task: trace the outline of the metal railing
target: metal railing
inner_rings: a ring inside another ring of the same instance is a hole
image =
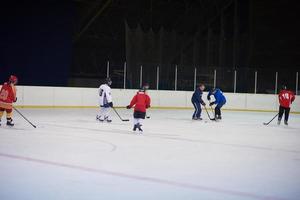
[[[298,95],[299,83],[299,75],[298,71],[288,71],[285,69],[276,68],[272,69],[256,68],[245,68],[241,67],[231,68],[222,68],[207,66],[198,67],[179,65],[172,65],[142,64],[138,64],[130,67],[125,61],[123,64],[113,64],[107,60],[106,67],[106,77],[110,76],[113,79],[113,88],[133,89],[140,88],[144,83],[148,83],[151,89],[162,90],[178,90],[191,91],[195,89],[199,83],[204,83],[208,88],[217,87],[221,88],[224,92],[241,93],[252,93],[277,94],[282,84],[286,85]]]

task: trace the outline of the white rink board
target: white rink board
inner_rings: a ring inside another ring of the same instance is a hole
[[[51,106],[55,107],[72,106],[84,107],[89,106],[98,106],[98,88],[52,87],[28,86],[18,86],[18,101],[15,105],[22,106]],[[226,109],[251,110],[272,111],[276,111],[278,108],[278,104],[277,95],[263,94],[256,94],[224,93],[227,99],[227,104],[223,107]],[[190,101],[193,92],[189,91],[164,91],[150,90],[149,94],[152,100],[152,107],[158,107],[163,108],[167,107],[174,108],[192,108],[192,105]],[[113,100],[115,106],[120,106],[122,107],[128,105],[132,97],[136,92],[136,90],[112,89]],[[292,106],[292,112],[300,112],[300,100],[298,95]],[[204,93],[203,98],[205,101],[207,93]]]

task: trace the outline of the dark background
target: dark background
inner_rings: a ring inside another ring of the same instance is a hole
[[[178,90],[193,90],[194,68],[197,68],[197,80],[213,86],[213,72],[217,69],[217,85],[225,91],[232,92],[234,71],[237,70],[237,92],[254,92],[254,72],[258,73],[257,91],[263,93],[274,93],[275,73],[278,72],[278,85],[287,84],[291,89],[295,89],[295,78],[300,65],[299,57],[300,53],[299,2],[288,0],[134,0],[84,0],[47,1],[35,1],[2,3],[0,17],[1,26],[0,37],[0,78],[1,82],[5,81],[10,74],[16,74],[19,78],[22,85],[78,86],[97,87],[101,79],[105,78],[107,61],[110,63],[110,75],[113,79],[114,87],[123,87],[123,68],[125,60],[127,64],[127,78],[126,82],[128,88],[139,88],[139,68],[143,64],[143,81],[149,83],[152,88],[156,88],[156,67],[160,66],[160,89],[174,89],[174,82],[175,66],[178,66]]]

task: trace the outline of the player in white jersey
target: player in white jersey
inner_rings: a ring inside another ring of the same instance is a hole
[[[101,122],[108,121],[106,122],[110,122],[112,121],[109,114],[110,112],[110,108],[113,107],[112,97],[111,93],[111,89],[110,87],[112,83],[111,79],[110,78],[106,78],[105,83],[100,85],[99,90],[98,88],[99,99],[100,111],[96,118]]]

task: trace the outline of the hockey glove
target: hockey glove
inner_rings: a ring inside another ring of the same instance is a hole
[[[211,106],[215,104],[215,102],[211,102],[209,105]]]
[[[14,101],[14,103],[17,102],[17,96]]]
[[[125,107],[128,109],[131,109],[130,105],[129,105]]]
[[[110,102],[109,105],[111,107],[113,107],[113,102]]]

